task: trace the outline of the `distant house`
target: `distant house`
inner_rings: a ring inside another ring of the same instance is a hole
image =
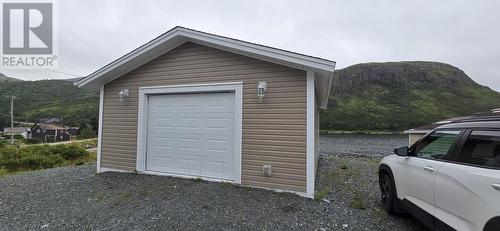
[[[430,124],[414,128],[405,131],[403,132],[409,135],[409,146],[413,144],[428,133],[432,131],[435,128],[445,124],[456,122],[462,122],[465,120],[473,118],[478,119],[476,118],[481,118],[496,117],[500,116],[500,108],[496,108],[489,111],[475,113],[471,116],[467,116],[455,117],[440,121]]]
[[[15,135],[22,135],[26,140],[28,137],[28,133],[29,127],[13,127],[12,130],[12,134]],[[11,132],[11,127],[6,127],[8,128],[4,128],[3,131],[4,136],[9,136],[10,138]]]
[[[80,128],[78,127],[66,127],[66,130],[70,135],[75,136],[80,134]]]
[[[66,128],[55,124],[51,124],[37,123],[37,124],[33,126],[30,130],[29,135],[29,139],[37,139],[46,142],[51,142],[68,141],[72,138],[70,132],[69,134]]]

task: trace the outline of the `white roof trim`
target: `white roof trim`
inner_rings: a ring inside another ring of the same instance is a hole
[[[330,90],[330,84],[335,68],[335,62],[328,60],[270,47],[216,35],[181,27],[176,27],[103,67],[84,78],[74,83],[77,87],[92,86],[99,86],[115,79],[149,61],[165,53],[186,42],[192,42],[243,55],[263,60],[298,69],[309,71],[314,71],[317,79],[324,84],[317,85],[320,95],[319,104],[321,108],[326,108],[327,103]]]

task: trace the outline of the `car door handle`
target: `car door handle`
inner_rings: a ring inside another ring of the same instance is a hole
[[[492,184],[491,186],[495,189],[500,191],[500,184]]]
[[[429,166],[424,166],[424,169],[430,172],[434,172],[435,170],[433,167]]]

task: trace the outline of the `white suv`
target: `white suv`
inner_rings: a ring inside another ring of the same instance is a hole
[[[437,230],[473,230],[496,231],[500,230],[500,118],[495,121],[472,121],[448,124],[437,128],[410,147],[403,147],[394,150],[397,155],[388,156],[382,159],[379,168],[379,177],[382,205],[388,213],[408,212],[431,228]]]

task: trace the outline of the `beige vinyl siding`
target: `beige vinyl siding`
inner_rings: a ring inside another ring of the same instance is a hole
[[[411,134],[410,132],[409,137],[409,145],[411,145],[418,141],[421,138],[426,134]]]
[[[306,72],[302,71],[192,43],[186,43],[105,85],[104,90],[104,100],[101,167],[134,171],[136,166],[136,155],[138,108],[138,87],[227,82],[243,82],[242,184],[247,185],[305,192],[306,182]],[[256,93],[258,81],[268,81],[268,91],[262,103],[259,103]],[[130,95],[122,106],[118,100],[118,92],[124,88],[130,88]],[[262,177],[262,165],[272,165],[273,177]]]

